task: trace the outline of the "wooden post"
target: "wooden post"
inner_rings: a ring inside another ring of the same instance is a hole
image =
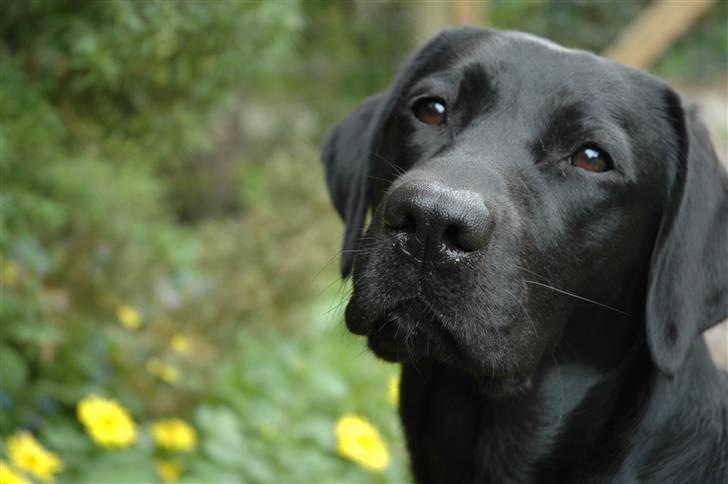
[[[706,13],[713,4],[715,0],[653,0],[631,24],[623,31],[612,45],[605,50],[604,55],[624,64],[642,68],[647,67],[656,60],[681,36],[699,19]]]
[[[425,1],[414,3],[410,6],[412,16],[411,17],[414,23],[415,43],[419,45],[431,37],[444,27],[449,26],[448,6],[448,2],[437,0],[425,0]]]
[[[488,0],[451,0],[451,15],[454,25],[471,25],[478,26],[487,24],[488,4]]]
[[[411,9],[416,40],[419,44],[429,38],[444,27],[454,25],[486,25],[489,0],[423,0],[422,2],[414,3]]]

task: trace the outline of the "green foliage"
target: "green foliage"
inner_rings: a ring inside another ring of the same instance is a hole
[[[340,223],[329,203],[318,158],[318,146],[326,128],[367,95],[385,86],[412,45],[416,16],[411,2],[313,1],[110,1],[32,0],[7,3],[0,24],[0,439],[24,428],[64,460],[60,482],[147,482],[157,480],[156,459],[173,458],[183,467],[181,482],[266,482],[281,481],[400,482],[408,479],[396,410],[385,398],[387,380],[397,369],[376,362],[360,344],[340,331],[341,307],[348,289],[337,284]],[[601,2],[493,2],[492,17],[498,26],[530,30],[572,45],[600,50],[639,7],[640,1],[616,10]],[[128,408],[139,426],[139,441],[125,450],[102,449],[94,443],[76,418],[76,403],[91,392],[114,398]],[[353,412],[366,417],[381,430],[394,461],[382,474],[372,474],[337,455],[333,428],[338,417]],[[699,41],[687,37],[659,67],[676,74],[699,58],[706,63],[725,48],[725,35],[712,14],[699,26]],[[189,420],[199,432],[199,444],[194,452],[171,455],[154,445],[149,426],[154,419],[177,416]],[[118,310],[128,306],[140,314],[139,327],[125,323]],[[0,459],[8,460],[7,450],[0,445]],[[706,45],[704,58],[693,54]]]
[[[545,0],[530,0],[524,1],[494,0],[492,6],[492,19],[494,24],[501,28],[520,30],[543,36],[566,46],[599,52],[604,49],[629,22],[637,15],[648,0],[621,1],[616,9],[614,2],[604,1],[564,0],[553,2]]]
[[[234,482],[327,482],[333,479],[346,482],[401,482],[407,480],[405,460],[396,412],[386,399],[387,376],[394,374],[396,368],[377,363],[359,347],[360,342],[344,341],[341,332],[325,332],[323,337],[314,334],[300,335],[294,340],[277,330],[254,335],[243,333],[239,335],[236,355],[228,360],[219,370],[210,390],[209,403],[198,408],[194,421],[207,437],[202,450],[206,464],[191,468],[187,478],[191,482],[202,480],[213,465],[217,467],[217,475],[235,476]],[[338,417],[352,411],[367,417],[380,428],[390,447],[395,462],[379,478],[337,456],[333,428]],[[274,365],[264,361],[276,361]]]
[[[553,1],[545,0],[492,0],[491,5],[491,22],[498,28],[520,30],[543,36],[566,46],[588,50],[598,53],[604,50],[630,22],[634,20],[649,2],[649,0],[618,1],[566,0]],[[653,68],[654,72],[669,79],[675,79],[699,81],[722,76],[728,69],[728,31],[725,27],[728,3],[718,1],[703,18],[669,49]]]
[[[134,159],[162,161],[178,157],[183,147],[194,147],[207,139],[200,127],[210,109],[242,85],[260,83],[284,60],[302,20],[297,2],[268,2],[261,0],[238,2],[208,2],[151,0],[142,2],[123,0],[82,3],[60,0],[45,1],[34,0],[26,2],[11,2],[0,23],[0,29],[11,58],[23,68],[25,87],[36,89],[57,108],[70,132],[70,143],[93,143],[104,159]]]
[[[663,58],[659,60],[653,68],[656,73],[669,79],[707,81],[725,76],[728,71],[728,29],[725,24],[728,17],[728,1],[718,1],[708,12],[686,35],[675,43]]]

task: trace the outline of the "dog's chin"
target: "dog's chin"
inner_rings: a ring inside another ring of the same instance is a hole
[[[388,362],[411,363],[416,365],[418,361],[429,360],[456,368],[469,374],[476,380],[478,387],[483,394],[495,398],[507,398],[527,392],[532,386],[531,375],[504,373],[502,368],[498,371],[488,371],[488,365],[482,364],[482,357],[476,358],[468,355],[454,337],[444,330],[436,316],[428,312],[410,305],[403,305],[391,311],[385,316],[378,319],[372,324],[362,325],[362,313],[347,310],[347,326],[353,333],[366,336],[369,348],[378,357]],[[417,312],[417,324],[413,324],[411,318],[413,310]]]
[[[378,357],[389,362],[403,362],[417,359],[412,348],[406,345],[410,343],[403,343],[378,333],[373,333],[367,337],[368,346],[373,353]]]
[[[400,316],[394,315],[377,322],[367,334],[368,346],[375,355],[387,361],[398,362],[416,361],[426,358],[432,358],[451,363],[461,362],[463,358],[451,337],[437,329],[431,322],[421,323],[414,329],[404,329],[398,322]],[[422,327],[427,325],[427,329]]]
[[[388,331],[386,325],[383,330],[371,333],[368,337],[368,346],[375,355],[384,360],[390,362],[418,364],[419,360],[433,360],[440,364],[454,367],[471,375],[481,393],[492,398],[507,398],[517,396],[528,392],[532,387],[532,379],[530,375],[494,376],[490,374],[484,374],[476,365],[469,362],[463,356],[449,341],[445,346],[440,342],[429,341],[422,334],[414,335],[405,343]]]
[[[432,358],[455,365],[462,364],[464,357],[451,335],[447,332],[434,314],[415,301],[406,301],[378,316],[372,316],[365,311],[352,298],[346,310],[346,325],[352,333],[367,337],[369,347],[375,355],[387,361],[394,362],[416,361],[425,358]]]
[[[405,332],[393,319],[386,319],[383,323],[377,324],[367,336],[368,346],[375,355],[387,361],[394,362],[414,362],[426,358],[434,358],[446,362],[454,363],[463,360],[454,344],[447,335],[433,335],[430,331],[425,331],[420,328]]]
[[[515,375],[506,377],[494,377],[482,376],[476,379],[480,391],[486,396],[494,398],[507,398],[517,396],[526,393],[533,388],[532,378],[528,375]]]

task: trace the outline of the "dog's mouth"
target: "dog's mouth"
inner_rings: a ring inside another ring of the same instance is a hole
[[[494,331],[500,336],[485,333],[468,335],[463,331],[457,332],[459,322],[448,320],[446,315],[438,313],[432,305],[418,296],[399,301],[392,307],[381,311],[373,317],[369,311],[363,309],[356,297],[350,302],[346,312],[347,327],[353,333],[367,337],[368,346],[374,354],[386,361],[417,365],[419,361],[430,359],[465,371],[474,377],[483,391],[492,396],[512,395],[531,387],[531,372],[518,365],[505,364],[499,350],[509,345],[506,327]],[[494,338],[502,343],[499,348],[491,348],[482,338]],[[364,305],[370,309],[374,305]],[[448,327],[448,322],[455,327]]]
[[[425,357],[437,357],[445,361],[454,361],[462,359],[460,351],[452,336],[442,329],[438,327],[438,323],[434,321],[419,321],[412,327],[405,327],[402,323],[399,316],[391,315],[382,323],[377,325],[368,336],[368,343],[373,352],[384,359],[390,361],[400,361],[415,360]]]
[[[347,326],[351,332],[368,337],[368,346],[376,355],[385,360],[395,362],[405,362],[430,357],[452,364],[463,364],[466,358],[453,335],[447,330],[442,321],[431,309],[418,298],[412,298],[399,303],[372,322],[364,322],[360,313],[353,308],[347,310]]]
[[[444,326],[438,316],[419,301],[414,300],[407,304],[400,304],[380,319],[370,326],[369,330],[361,334],[367,336],[369,348],[379,357],[387,361],[417,365],[419,360],[433,359],[447,365],[462,369],[473,375],[481,391],[493,397],[504,397],[524,392],[531,387],[531,376],[524,374],[507,374],[482,372],[480,363],[468,356],[468,352]]]

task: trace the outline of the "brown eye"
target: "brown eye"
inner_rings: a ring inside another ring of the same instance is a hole
[[[442,99],[434,97],[424,98],[415,102],[412,109],[415,116],[422,122],[429,125],[438,125],[446,123],[446,107],[445,103]]]
[[[610,170],[613,166],[610,156],[605,152],[595,147],[586,147],[581,149],[572,155],[569,160],[572,165],[593,172],[602,172]]]

